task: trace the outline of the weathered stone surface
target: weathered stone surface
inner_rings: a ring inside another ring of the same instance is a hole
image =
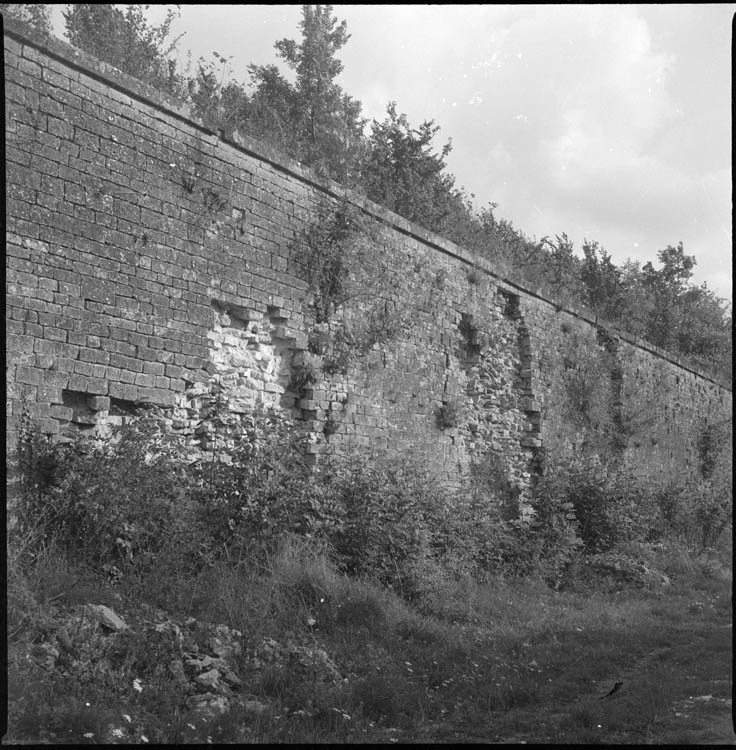
[[[271,150],[248,140],[248,149],[201,131],[183,110],[105,65],[79,61],[79,52],[55,41],[52,56],[16,26],[6,32],[6,67],[15,69],[24,49],[33,55],[35,76],[6,77],[7,299],[8,446],[15,446],[23,401],[30,401],[40,431],[56,435],[70,429],[103,432],[142,401],[160,406],[171,431],[180,435],[190,461],[240,440],[251,410],[272,407],[285,413],[309,441],[308,455],[376,445],[428,460],[440,481],[457,482],[474,464],[492,460],[518,488],[523,506],[542,448],[552,457],[578,451],[590,437],[571,411],[570,381],[580,375],[605,418],[624,422],[629,441],[616,446],[627,465],[660,477],[697,471],[698,435],[702,422],[717,422],[731,413],[731,391],[642,342],[615,333],[601,334],[596,322],[499,278],[484,260],[355,195],[351,199],[364,210],[370,252],[350,269],[366,288],[382,273],[380,288],[340,308],[344,318],[316,324],[310,303],[315,295],[298,269],[300,243],[327,208],[337,209],[340,190]],[[326,372],[325,361],[338,322],[359,333],[373,296],[381,298],[397,326],[387,341],[376,341],[344,368]],[[437,422],[437,406],[452,399],[464,407],[452,434],[443,433]],[[217,388],[231,411],[223,426],[214,423],[209,406]],[[186,189],[195,162],[212,192],[206,203],[201,189]],[[334,393],[346,394],[345,410],[336,409]],[[21,106],[31,88],[39,106]],[[73,83],[87,98],[66,96]],[[64,211],[47,208],[65,195]],[[314,377],[297,385],[311,366]]]
[[[199,674],[193,679],[196,684],[209,690],[219,687],[221,679],[220,673],[216,667],[205,672]]]

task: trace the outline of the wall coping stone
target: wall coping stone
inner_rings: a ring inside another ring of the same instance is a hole
[[[120,92],[135,98],[183,121],[212,138],[215,146],[222,144],[248,154],[308,184],[333,198],[347,198],[364,212],[390,227],[470,266],[478,268],[494,279],[501,288],[533,297],[598,328],[604,328],[622,340],[657,357],[731,392],[731,385],[699,370],[670,353],[642,339],[615,327],[584,309],[554,301],[539,290],[530,290],[521,281],[504,277],[492,270],[488,260],[471,252],[376,203],[357,192],[319,175],[265,142],[239,132],[228,133],[212,129],[195,116],[188,105],[73,46],[51,35],[46,34],[14,18],[4,17],[4,34],[22,44],[34,47],[56,60],[91,77]]]

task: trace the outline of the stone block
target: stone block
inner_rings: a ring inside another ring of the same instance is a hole
[[[528,437],[528,436],[521,439],[520,443],[522,447],[531,448],[538,448],[542,446],[542,440],[538,438]]]
[[[534,399],[528,397],[524,397],[520,399],[520,407],[523,411],[532,412],[537,412],[541,411],[541,406],[540,402]]]
[[[87,404],[92,411],[105,411],[109,410],[110,406],[110,398],[106,396],[90,396],[87,400]]]
[[[58,404],[51,404],[49,411],[49,416],[60,421],[70,421],[73,416],[73,411],[71,408]]]

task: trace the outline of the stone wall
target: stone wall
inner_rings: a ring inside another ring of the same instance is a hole
[[[474,465],[489,462],[500,468],[523,502],[547,457],[581,450],[614,453],[643,473],[669,474],[698,471],[698,436],[704,427],[730,416],[731,390],[642,342],[631,339],[498,276],[484,260],[315,175],[261,143],[237,134],[212,133],[177,102],[67,45],[6,20],[5,43],[7,222],[7,442],[11,469],[23,405],[44,434],[57,435],[119,423],[148,404],[156,407],[196,455],[224,436],[208,418],[214,398],[226,406],[225,437],[234,440],[254,407],[275,408],[289,417],[311,455],[353,448],[406,452],[429,461],[440,481],[459,482]],[[340,244],[343,297],[322,309],[325,291],[315,280],[326,267],[315,247],[336,218],[351,217]]]

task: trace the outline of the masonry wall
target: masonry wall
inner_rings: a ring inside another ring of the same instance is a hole
[[[5,38],[7,225],[6,245],[7,437],[11,469],[23,405],[43,433],[55,435],[118,424],[145,405],[156,407],[196,455],[222,439],[235,440],[255,408],[273,408],[289,417],[311,455],[354,448],[403,452],[429,460],[441,481],[458,482],[476,465],[490,462],[504,470],[522,506],[547,458],[581,450],[615,453],[644,474],[696,473],[698,468],[698,436],[705,425],[727,419],[731,408],[730,390],[643,343],[623,336],[495,275],[485,261],[351,193],[346,200],[360,218],[358,235],[351,238],[350,284],[357,294],[337,306],[330,321],[319,320],[307,265],[310,232],[344,209],[345,192],[260,143],[241,136],[210,132],[179,104],[69,46],[7,20]],[[228,406],[224,432],[208,418],[215,397]],[[349,360],[333,365],[340,342],[353,341]]]

